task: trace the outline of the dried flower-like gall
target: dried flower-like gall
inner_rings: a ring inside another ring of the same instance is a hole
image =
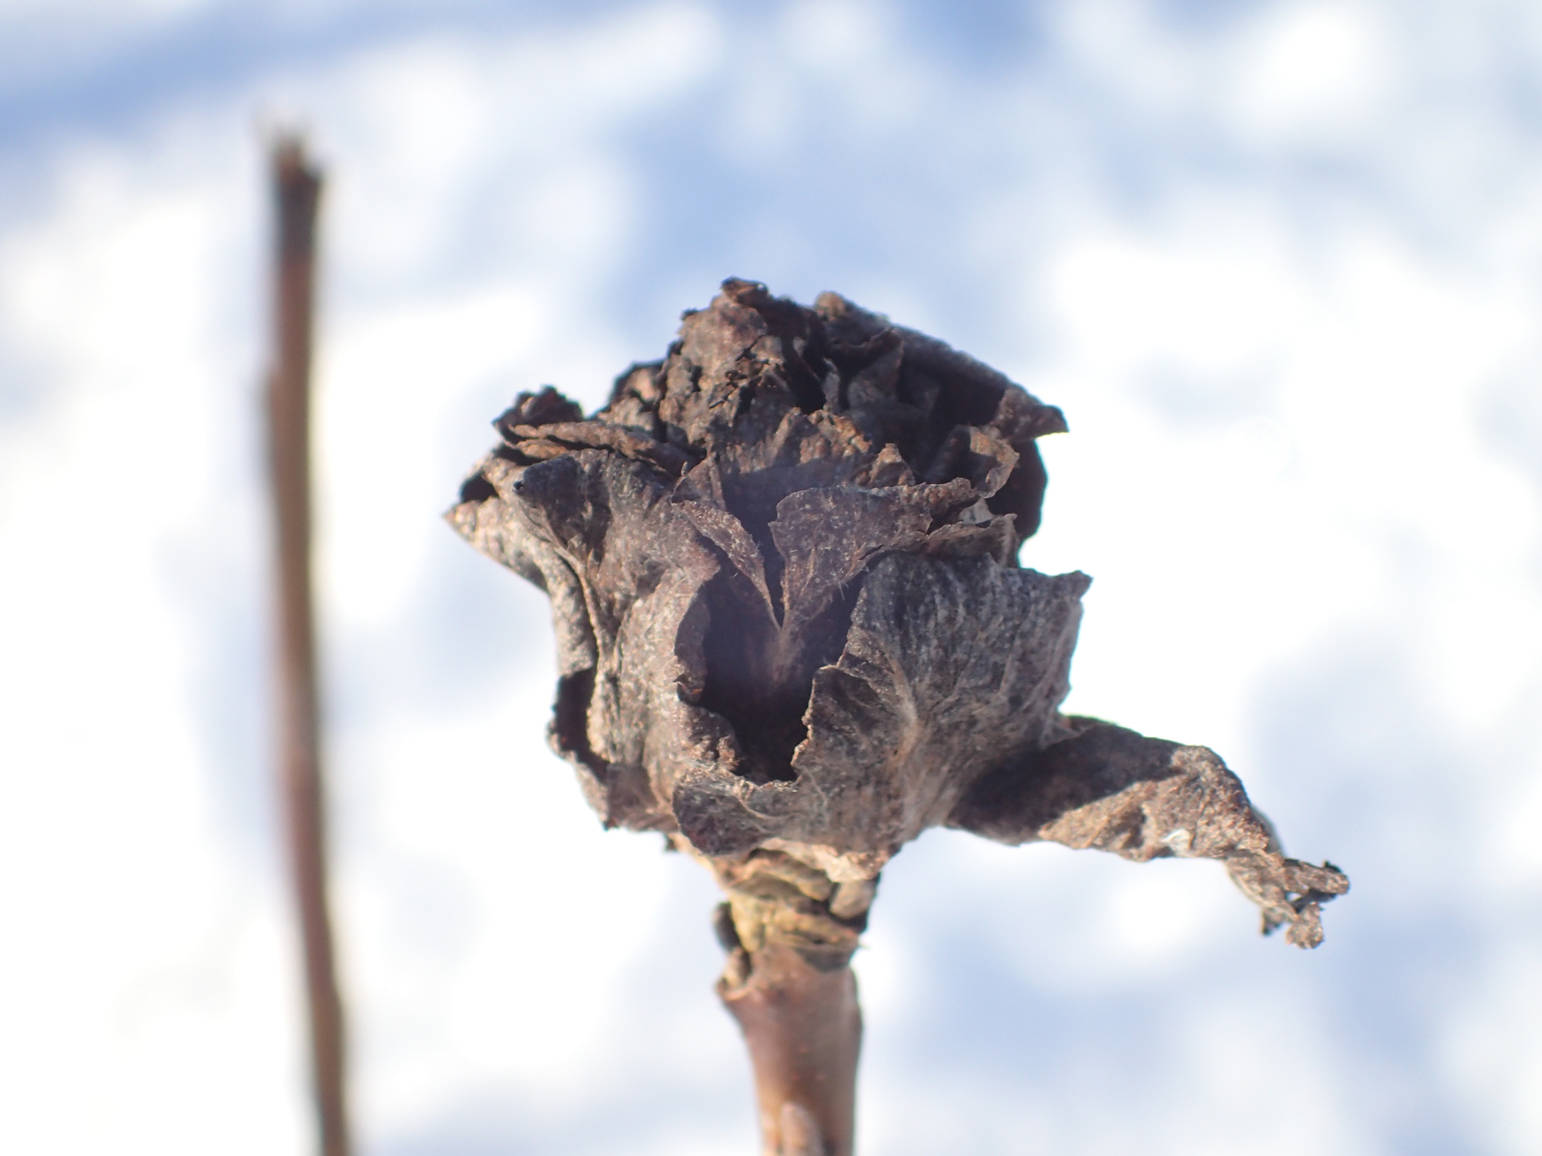
[[[1341,872],[1288,860],[1237,780],[1213,754],[1061,713],[1087,576],[1047,575],[1019,567],[1018,549],[1038,526],[1046,477],[1035,439],[1066,429],[1061,413],[973,359],[828,293],[806,309],[747,281],[729,280],[709,308],[688,313],[664,361],[633,366],[616,381],[609,403],[590,418],[552,388],[524,395],[495,423],[502,441],[464,485],[449,520],[476,547],[543,588],[552,601],[560,668],[551,742],[575,767],[588,800],[607,824],[660,832],[711,864],[732,899],[721,926],[731,957],[725,999],[742,987],[759,951],[780,944],[823,972],[845,966],[882,867],[900,847],[930,826],[951,825],[1011,844],[1044,839],[1143,859],[1169,855],[1216,858],[1293,944],[1320,942],[1319,904],[1348,887]]]

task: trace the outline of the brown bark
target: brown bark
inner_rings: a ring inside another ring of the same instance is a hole
[[[351,1149],[346,1108],[344,1017],[337,986],[326,882],[326,836],[310,563],[309,377],[311,360],[316,212],[322,180],[295,139],[279,140],[270,159],[277,218],[274,314],[274,360],[268,381],[270,471],[276,524],[278,581],[277,698],[281,795],[291,876],[300,929],[309,1015],[313,1088],[322,1156],[347,1156]]]
[[[855,1081],[861,1034],[861,1019],[855,979],[848,965],[822,971],[790,946],[770,942],[757,952],[738,950],[717,992],[742,1029],[752,1063],[759,1111],[763,1156],[849,1156],[853,1151]]]

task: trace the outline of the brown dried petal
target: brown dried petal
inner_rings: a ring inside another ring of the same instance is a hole
[[[872,879],[896,850],[928,826],[943,823],[963,792],[984,772],[1063,733],[1056,707],[1067,691],[1067,671],[1087,578],[1079,574],[1050,577],[981,560],[955,561],[891,553],[867,572],[839,660],[817,671],[804,721],[808,736],[791,759],[796,779],[755,784],[739,776],[702,772],[678,781],[671,804],[683,835],[706,856],[742,856],[757,847],[774,847],[817,866],[835,880]]]
[[[842,484],[906,484],[910,479],[890,468],[886,477],[868,477],[883,455],[932,482],[965,475],[992,500],[992,513],[1015,515],[1018,535],[1028,536],[1038,524],[1045,474],[1032,438],[1065,428],[1059,410],[1038,402],[999,373],[931,338],[893,325],[833,294],[825,294],[811,311],[774,297],[756,283],[730,280],[708,308],[686,314],[679,339],[662,366],[636,366],[618,381],[609,407],[596,418],[633,429],[642,429],[651,404],[671,445],[720,462],[729,508],[758,534],[778,500],[801,489]]]
[[[535,570],[552,600],[562,677],[552,735],[554,746],[577,767],[587,795],[607,822],[639,829],[674,827],[662,800],[670,797],[675,781],[703,762],[730,774],[738,761],[731,733],[722,720],[695,706],[706,675],[699,644],[706,625],[702,590],[719,569],[716,558],[684,516],[667,501],[667,480],[645,465],[616,454],[587,449],[522,469],[493,458],[481,470],[497,490],[495,496],[456,507],[451,520],[479,545],[514,555],[522,566]]]
[[[582,409],[577,403],[567,398],[549,384],[536,392],[523,392],[518,395],[513,405],[494,421],[494,426],[501,432],[515,426],[540,426],[548,423],[577,421],[582,419]]]
[[[781,500],[769,530],[782,563],[785,632],[793,636],[787,645],[795,645],[800,632],[842,594],[880,553],[917,548],[925,539],[934,522],[972,504],[976,494],[967,481],[957,479],[944,485],[917,485],[870,490],[848,487],[802,490]]]
[[[564,420],[537,425],[501,423],[499,429],[516,453],[530,457],[547,458],[566,451],[589,448],[608,449],[639,461],[647,462],[668,475],[679,475],[690,460],[684,452],[627,426],[597,421]],[[532,452],[532,444],[550,444],[553,452]]]

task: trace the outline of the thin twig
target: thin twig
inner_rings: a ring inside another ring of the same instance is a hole
[[[321,763],[310,552],[309,378],[311,360],[316,211],[322,182],[297,139],[285,136],[273,146],[271,161],[277,216],[273,364],[268,381],[270,471],[277,533],[278,591],[277,703],[281,790],[292,880],[300,925],[308,1000],[314,1091],[322,1156],[348,1156],[351,1149],[346,1107],[344,1018],[335,975],[332,933],[327,899],[324,795]]]

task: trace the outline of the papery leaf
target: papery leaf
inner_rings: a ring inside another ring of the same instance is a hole
[[[1098,720],[1072,718],[1075,735],[1014,760],[979,782],[955,809],[948,823],[1007,844],[1046,840],[1074,847],[1106,850],[1136,861],[1172,856],[1220,859],[1234,880],[1263,913],[1265,932],[1286,924],[1288,942],[1312,948],[1321,943],[1320,905],[1348,889],[1348,878],[1331,865],[1315,866],[1284,857],[1269,821],[1254,810],[1240,781],[1211,750],[1151,738]]]

